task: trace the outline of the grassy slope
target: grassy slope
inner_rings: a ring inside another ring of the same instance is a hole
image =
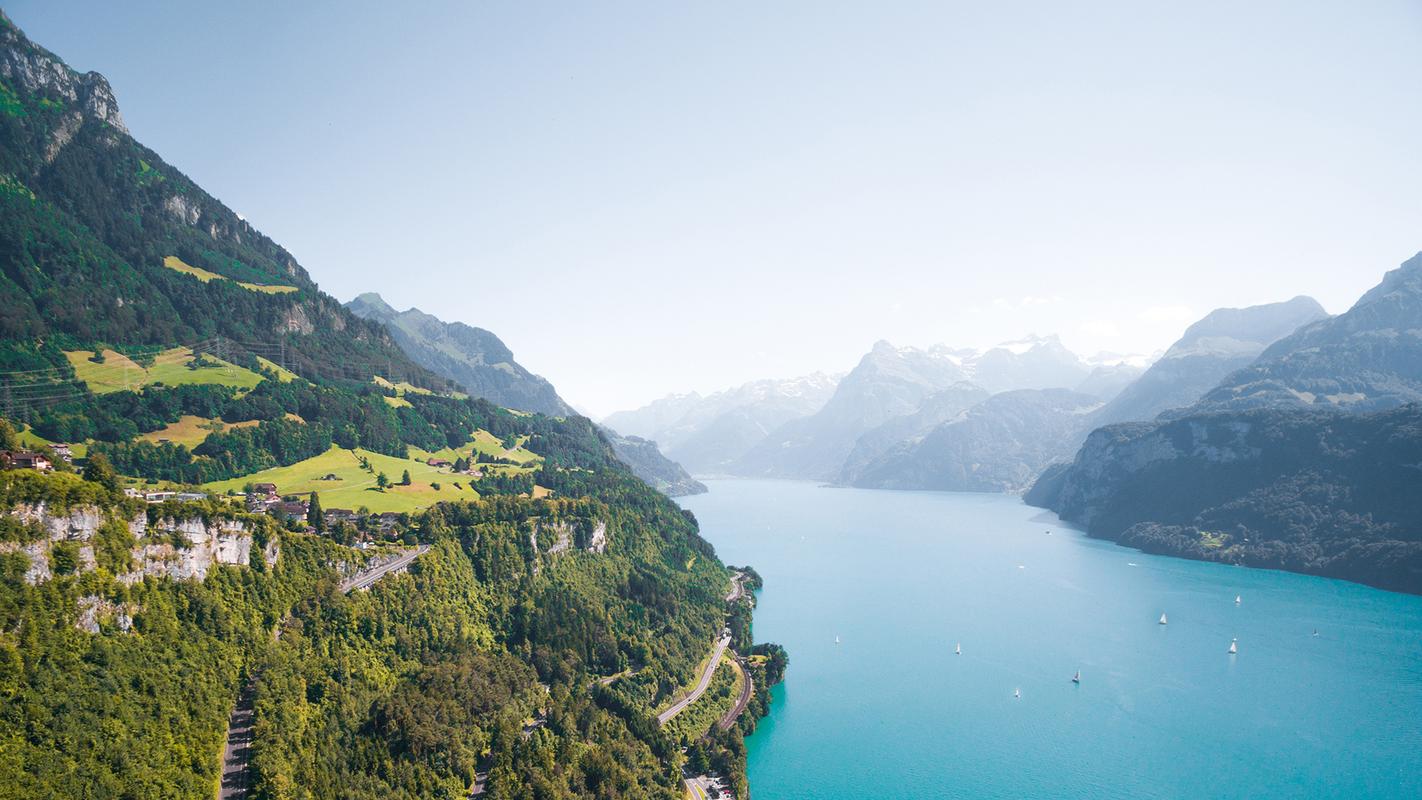
[[[103,350],[104,363],[95,363],[89,360],[92,351],[66,351],[65,355],[73,367],[78,378],[87,384],[95,395],[160,383],[169,386],[188,384],[218,384],[243,389],[252,389],[263,379],[259,374],[209,355],[203,356],[215,365],[196,369],[187,368],[191,351],[186,348],[176,348],[159,353],[147,369],[114,350]]]
[[[359,509],[363,505],[373,512],[412,512],[444,500],[476,499],[479,494],[468,487],[468,478],[429,466],[422,461],[396,458],[365,450],[349,450],[333,447],[325,453],[290,466],[273,468],[250,475],[204,485],[203,489],[214,492],[239,491],[249,482],[272,482],[282,494],[300,494],[312,491],[319,493],[323,508]],[[405,469],[411,473],[411,486],[392,486],[381,492],[376,487],[376,474],[383,471],[392,483],[399,481]],[[375,474],[363,470],[358,462],[361,455],[368,459]],[[341,480],[320,480],[329,473],[338,476]],[[441,483],[441,490],[432,489],[431,482]],[[453,484],[457,481],[465,488],[457,490]]]
[[[224,276],[204,269],[187,264],[175,256],[166,256],[163,262],[165,267],[197,278],[205,283],[209,282],[215,279],[224,280],[231,280]],[[250,290],[273,294],[293,292],[298,291],[297,287],[288,285],[272,285],[233,281],[239,285]]]
[[[139,435],[139,439],[157,443],[163,439],[192,448],[201,443],[207,436],[216,431],[223,431],[235,428],[255,426],[260,422],[256,420],[234,423],[229,423],[191,415],[184,415],[176,422],[169,425],[162,429]]]
[[[263,367],[276,373],[278,381],[287,382],[297,379],[295,373],[285,369],[275,362],[269,360],[260,356],[256,356],[257,360]]]
[[[25,429],[18,432],[18,438],[22,445],[28,447],[47,447],[56,444],[40,436],[29,429]],[[87,443],[71,443],[71,455],[76,458],[84,458],[87,454]]]

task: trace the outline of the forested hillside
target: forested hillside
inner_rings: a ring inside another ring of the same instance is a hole
[[[458,798],[667,797],[682,797],[683,745],[707,732],[660,729],[655,713],[689,682],[731,614],[741,650],[750,651],[748,601],[727,605],[733,576],[699,534],[695,520],[630,472],[590,420],[516,412],[473,396],[410,361],[379,323],[359,319],[322,292],[291,256],[128,135],[103,76],[75,72],[0,19],[0,397],[0,530],[0,797],[210,798],[217,792],[229,714],[251,701],[253,749],[243,774],[254,798]],[[695,743],[693,755],[745,780],[739,733]],[[734,731],[748,730],[773,681],[762,673],[757,698]],[[319,495],[351,500],[324,513]]]

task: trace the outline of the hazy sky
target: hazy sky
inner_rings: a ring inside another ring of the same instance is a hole
[[[131,132],[294,253],[324,289],[344,300],[373,289],[392,303],[491,329],[574,404],[601,415],[675,390],[712,390],[754,378],[849,369],[875,340],[980,346],[1032,332],[1058,333],[1072,349],[1147,352],[1165,346],[1208,309],[1311,294],[1337,313],[1422,244],[1422,2],[1373,2],[827,3],[227,3],[28,0],[3,4],[15,23],[77,68],[109,76]]]

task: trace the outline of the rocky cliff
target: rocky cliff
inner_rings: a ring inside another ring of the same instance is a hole
[[[31,584],[52,579],[57,569],[82,573],[99,567],[95,552],[101,530],[109,523],[118,523],[129,537],[119,544],[128,550],[127,568],[115,576],[129,584],[148,576],[201,581],[218,565],[250,566],[257,557],[266,568],[275,565],[280,551],[277,539],[258,532],[259,526],[236,518],[162,517],[150,523],[147,514],[139,514],[129,519],[112,519],[98,507],[52,510],[47,503],[21,503],[8,510],[9,516],[34,532],[27,542],[0,542],[0,552],[22,551],[30,560],[24,579]],[[63,563],[72,557],[74,564]]]
[[[1176,420],[1108,426],[1093,432],[1072,464],[1046,471],[1026,497],[1030,504],[1049,507],[1094,535],[1157,553],[1339,577],[1396,590],[1422,593],[1422,496],[1416,490],[1422,456],[1422,407],[1409,405],[1391,411],[1357,415],[1270,408],[1194,415]]]

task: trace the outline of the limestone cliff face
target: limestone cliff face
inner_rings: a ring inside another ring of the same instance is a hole
[[[124,521],[137,543],[132,549],[133,571],[117,576],[122,582],[135,583],[147,576],[203,580],[214,567],[223,564],[246,566],[251,564],[255,549],[268,567],[276,565],[280,547],[274,539],[263,548],[256,547],[253,530],[244,521],[228,519],[204,520],[198,517],[182,519],[164,518],[150,524],[146,514]],[[21,522],[37,527],[43,533],[40,539],[26,543],[0,542],[0,552],[23,551],[31,560],[25,578],[31,584],[52,579],[52,555],[55,547],[67,542],[78,543],[77,573],[96,569],[93,539],[107,518],[99,509],[91,507],[53,511],[44,503],[19,505],[8,512]]]
[[[574,547],[598,554],[605,552],[608,542],[607,524],[603,521],[591,519],[561,519],[552,521],[542,520],[534,522],[530,535],[530,542],[534,551],[550,555],[570,550]],[[540,546],[540,538],[545,544]]]

